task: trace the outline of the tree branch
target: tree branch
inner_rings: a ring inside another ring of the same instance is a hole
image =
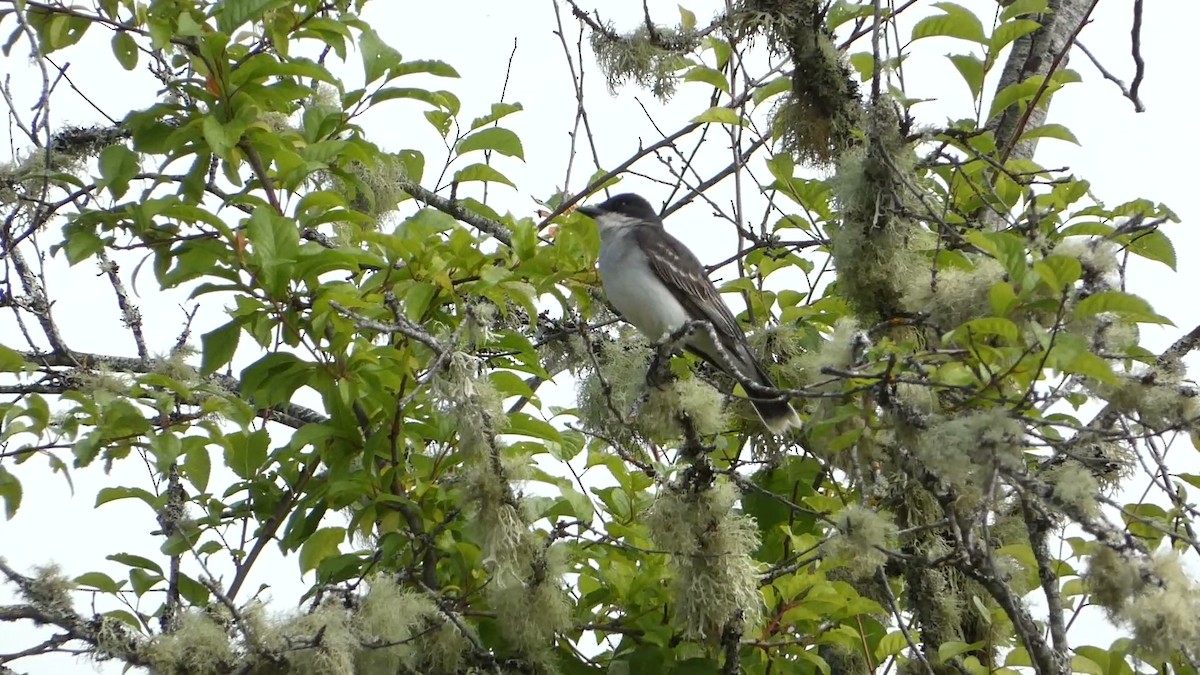
[[[19,352],[26,361],[43,367],[88,370],[98,367],[117,372],[142,374],[153,372],[158,363],[154,360],[146,361],[136,358],[80,352],[41,354],[33,352]],[[326,423],[330,419],[322,413],[306,407],[290,403],[286,403],[259,410],[257,416],[296,429],[308,424]],[[10,386],[8,393],[19,393],[26,390],[54,394],[77,389],[71,386],[29,384]],[[227,375],[214,374],[207,379],[227,393],[236,394],[240,392],[241,382],[237,379]]]

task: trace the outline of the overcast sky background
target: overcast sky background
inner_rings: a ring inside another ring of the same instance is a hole
[[[1134,259],[1129,289],[1150,299],[1159,313],[1172,318],[1180,328],[1143,328],[1144,345],[1157,352],[1199,321],[1200,272],[1189,267],[1197,258],[1195,184],[1194,65],[1184,55],[1200,16],[1197,2],[1147,3],[1141,44],[1148,71],[1141,93],[1149,111],[1141,114],[1077,52],[1070,65],[1085,78],[1055,96],[1049,119],[1069,126],[1083,146],[1044,140],[1036,157],[1045,167],[1068,167],[1091,181],[1093,193],[1111,205],[1139,197],[1167,203],[1184,221],[1165,228],[1177,248],[1180,272]],[[516,39],[506,100],[523,103],[525,110],[504,121],[523,138],[526,162],[500,157],[496,164],[521,190],[492,185],[490,204],[499,211],[533,216],[535,197],[548,197],[562,184],[575,105],[551,2],[504,3],[448,0],[435,3],[374,2],[364,16],[406,59],[433,58],[448,61],[463,78],[429,82],[460,96],[465,120],[483,114],[499,97]],[[92,509],[96,490],[107,485],[146,484],[148,474],[140,459],[130,458],[105,475],[98,464],[73,474],[75,494],[38,459],[13,468],[25,487],[24,503],[14,522],[0,522],[0,554],[19,571],[55,561],[71,576],[97,568],[123,579],[127,568],[104,561],[109,553],[156,551],[153,515],[139,503],[123,501]],[[705,107],[709,88],[687,83],[666,106],[633,86],[611,96],[585,45],[585,97],[603,164],[611,168],[640,147],[661,139],[637,103],[644,103],[659,126],[669,134]],[[111,291],[88,262],[66,271],[54,260],[48,289],[68,344],[77,350],[134,356],[133,341],[120,323]],[[142,69],[129,74],[117,67],[109,49],[110,32],[93,27],[81,45],[53,56],[90,100],[114,118],[155,101],[157,83]],[[967,51],[966,43],[934,40],[920,45],[906,66],[908,96],[934,99],[915,108],[919,123],[935,125],[971,115],[966,87],[943,55]],[[427,153],[426,184],[442,143],[421,116],[422,104],[393,100],[360,120],[370,139],[388,151],[414,147]],[[1133,74],[1129,52],[1130,2],[1103,1],[1080,39],[1112,70],[1128,82]],[[158,293],[147,270],[136,288],[151,352],[166,354],[182,329],[185,292]],[[705,263],[726,259],[735,245],[731,227],[708,216],[704,207],[692,206],[668,220],[668,228],[688,243]],[[268,582],[276,610],[289,609],[307,586],[294,559],[282,560],[270,546],[246,589]],[[37,71],[26,58],[28,44],[22,43],[0,65],[25,112],[40,92]],[[102,124],[103,117],[79,96],[62,85],[52,101],[54,126]],[[121,672],[112,664],[100,668],[72,656],[18,661],[16,670],[32,674]],[[604,16],[624,30],[641,21],[640,0],[605,0]],[[1093,615],[1075,627],[1075,643],[1107,646],[1115,634]],[[27,648],[39,634],[24,623],[0,629],[0,653]],[[224,321],[219,305],[203,308],[193,328],[193,339]],[[1184,438],[1171,451],[1169,459],[1196,472],[1196,453]],[[621,186],[661,202],[664,188],[631,176]],[[581,151],[569,190],[580,190],[593,169],[588,154]],[[8,313],[0,316],[0,342],[25,347]],[[686,2],[703,24],[724,3]],[[678,21],[674,2],[652,4],[658,23]],[[572,50],[579,27],[565,5],[561,10]],[[573,399],[570,386],[561,386],[544,400],[569,405]],[[10,148],[24,154],[28,142],[9,124]],[[986,0],[963,0],[963,5],[986,12],[985,26],[995,4]],[[355,82],[361,71],[356,53],[344,71]],[[244,350],[235,363],[235,371],[257,358]],[[229,475],[218,472],[219,458],[214,458],[213,487]],[[9,586],[1,586],[0,603],[13,601]],[[10,18],[0,23],[0,39],[14,27]]]

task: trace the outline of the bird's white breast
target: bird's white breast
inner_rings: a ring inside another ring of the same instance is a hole
[[[684,308],[665,285],[654,273],[640,248],[636,244],[630,230],[626,228],[613,228],[607,231],[601,228],[602,239],[599,260],[599,269],[604,289],[609,300],[626,321],[632,324],[650,340],[654,341],[684,325],[690,318]]]

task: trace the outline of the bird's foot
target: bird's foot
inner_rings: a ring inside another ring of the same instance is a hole
[[[671,355],[667,353],[658,352],[652,360],[646,373],[645,381],[648,388],[655,389],[662,389],[679,379],[678,376],[670,369],[671,359]]]

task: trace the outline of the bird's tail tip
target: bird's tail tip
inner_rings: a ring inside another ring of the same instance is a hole
[[[784,435],[789,429],[801,427],[800,417],[788,401],[752,401],[755,409],[764,425],[775,435]]]

